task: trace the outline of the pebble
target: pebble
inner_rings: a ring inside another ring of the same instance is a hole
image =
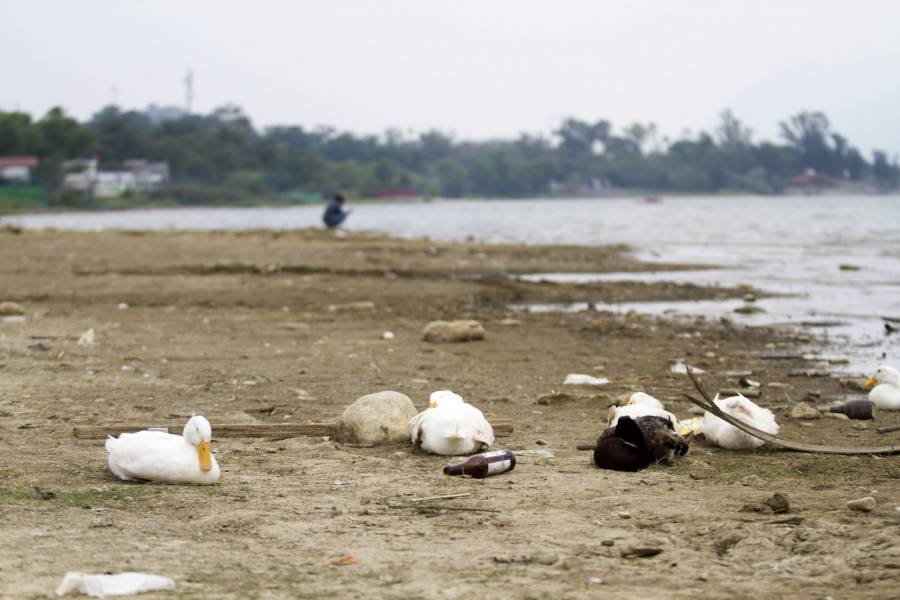
[[[393,340],[395,337],[394,333],[390,331],[386,331],[381,335],[382,339],[387,340]]]
[[[874,498],[870,496],[866,496],[858,499],[852,500],[847,502],[847,508],[853,511],[864,512],[872,512],[876,506],[876,502]]]
[[[620,511],[615,514],[620,518],[626,520],[631,518],[632,516],[630,512],[624,511]]]
[[[457,320],[455,321],[434,321],[427,324],[423,331],[423,337],[425,341],[432,342],[465,342],[485,339],[485,330],[483,326],[480,322],[473,320]]]
[[[332,312],[355,311],[371,310],[375,308],[375,303],[371,301],[359,301],[349,303],[329,305],[328,310]]]
[[[840,413],[825,412],[822,416],[826,418],[841,420],[850,420],[848,416],[844,414]]]
[[[590,585],[599,585],[604,583],[603,579],[599,577],[590,577],[588,581]]]
[[[775,514],[780,514],[790,512],[790,503],[788,497],[780,492],[776,492],[770,497],[763,502],[770,507]]]
[[[25,310],[23,306],[15,302],[5,301],[0,303],[0,316],[20,316],[25,314]]]
[[[740,314],[755,314],[768,312],[764,308],[754,305],[744,305],[746,306],[741,306],[734,309],[733,312]]]
[[[801,402],[796,404],[791,408],[790,415],[793,418],[801,420],[806,420],[817,419],[821,417],[821,413],[816,408],[805,402]]]
[[[851,427],[858,430],[867,430],[869,427],[867,423],[859,422],[855,422],[851,424]]]

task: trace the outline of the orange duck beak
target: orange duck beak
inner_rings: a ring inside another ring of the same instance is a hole
[[[197,447],[201,471],[207,472],[212,469],[212,456],[209,442],[204,441]]]

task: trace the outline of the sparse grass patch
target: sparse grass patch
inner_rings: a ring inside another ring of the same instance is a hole
[[[54,498],[47,500],[42,500],[33,488],[21,487],[0,487],[0,503],[8,504],[17,503],[42,503],[50,506],[57,504],[68,506],[93,507],[120,507],[128,503],[157,495],[160,491],[159,486],[134,486],[120,486],[108,488],[93,488],[78,490],[43,490],[46,492],[51,491],[56,494]]]

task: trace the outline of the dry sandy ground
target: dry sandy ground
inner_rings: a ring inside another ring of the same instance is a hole
[[[709,389],[736,385],[730,370],[747,369],[766,385],[761,402],[775,410],[786,437],[821,443],[887,444],[874,425],[900,424],[900,415],[883,415],[864,430],[831,418],[802,422],[789,418],[790,404],[814,392],[820,405],[848,395],[834,378],[787,377],[788,370],[810,366],[802,360],[767,360],[764,353],[801,354],[802,335],[702,321],[679,322],[587,312],[560,315],[511,313],[509,303],[726,297],[736,291],[662,284],[549,285],[510,282],[507,272],[644,270],[617,248],[539,248],[440,244],[358,235],[338,240],[320,232],[224,234],[0,233],[0,299],[20,302],[27,310],[25,323],[0,323],[0,597],[49,598],[65,571],[148,571],[176,578],[179,589],[143,598],[586,598],[897,597],[900,592],[900,458],[804,455],[771,449],[732,453],[696,444],[676,466],[630,474],[598,471],[574,444],[597,439],[610,404],[639,388],[668,401],[677,414],[689,417],[688,381],[668,369],[673,359],[686,358],[705,369]],[[103,441],[74,439],[72,425],[183,420],[196,410],[217,423],[302,422],[332,418],[360,395],[386,389],[402,391],[420,406],[435,389],[453,389],[490,414],[514,420],[515,433],[496,444],[514,450],[551,450],[554,459],[523,455],[514,472],[480,481],[442,476],[444,459],[415,453],[410,447],[352,448],[321,438],[215,440],[213,446],[225,471],[220,485],[209,488],[120,484],[105,470]],[[421,328],[431,319],[477,317],[488,329],[484,342],[434,345],[421,340]],[[556,389],[569,371],[607,376],[613,383],[597,391],[575,390],[569,402],[537,405],[537,398]],[[747,509],[776,492],[788,494],[792,512],[776,515]],[[868,494],[879,500],[872,514],[850,512],[844,502]],[[413,505],[412,498],[467,492],[468,497]],[[373,301],[368,310],[331,310],[334,304]],[[95,346],[78,346],[77,338],[90,327],[98,334]],[[658,548],[655,557],[626,557],[633,548]],[[57,492],[53,500],[40,500],[31,486]]]

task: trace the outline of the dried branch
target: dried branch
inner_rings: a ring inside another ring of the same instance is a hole
[[[789,450],[801,452],[847,455],[891,454],[900,454],[900,447],[894,445],[878,447],[849,447],[816,445],[790,441],[767,433],[752,426],[723,412],[712,400],[699,381],[690,365],[686,365],[687,375],[703,398],[702,401],[684,393],[684,396],[690,401],[730,424],[751,435],[772,444]]]

